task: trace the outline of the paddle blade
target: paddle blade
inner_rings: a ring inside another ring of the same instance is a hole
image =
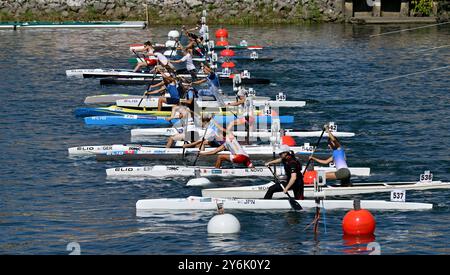
[[[303,209],[299,203],[293,198],[289,198],[289,202],[291,206],[294,210],[299,211]]]

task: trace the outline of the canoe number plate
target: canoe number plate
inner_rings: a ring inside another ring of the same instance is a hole
[[[404,190],[395,190],[391,191],[391,201],[400,202],[405,202],[406,198],[406,191]]]

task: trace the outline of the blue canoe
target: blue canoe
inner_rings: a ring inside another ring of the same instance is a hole
[[[169,126],[177,123],[180,120],[176,119],[167,122],[166,117],[150,116],[125,115],[123,116],[93,116],[84,118],[86,125],[98,125],[102,126],[123,125],[144,125],[165,126]],[[236,119],[234,116],[216,116],[214,119],[220,123],[228,123]],[[268,116],[257,116],[257,124],[271,124],[272,117]],[[294,116],[279,116],[280,120],[280,123],[289,124],[294,122]]]

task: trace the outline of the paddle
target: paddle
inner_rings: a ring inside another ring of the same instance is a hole
[[[286,193],[289,198],[289,202],[291,206],[294,210],[302,210],[302,208],[300,204],[293,198],[290,196],[289,192],[286,192]],[[281,184],[273,170],[272,170],[270,166],[268,166],[269,169],[273,175],[276,183],[280,185],[284,190],[284,186]]]
[[[325,127],[324,125],[323,130],[320,136],[312,153],[311,152],[311,157],[312,157],[315,152],[316,148],[317,149],[322,138],[326,129],[326,125]],[[309,158],[304,170],[302,174],[303,175],[304,175],[307,169],[309,164],[310,164],[311,158],[310,158]]]
[[[145,62],[145,60],[144,60],[136,53],[134,49],[132,51],[141,62]]]

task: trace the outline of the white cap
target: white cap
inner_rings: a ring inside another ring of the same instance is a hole
[[[282,144],[278,149],[277,147],[276,154],[280,154],[286,152],[290,152],[291,150],[289,146],[284,144]]]

